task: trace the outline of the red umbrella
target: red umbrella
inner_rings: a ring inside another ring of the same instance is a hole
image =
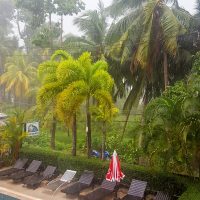
[[[109,168],[107,173],[106,176],[106,180],[111,181],[115,181],[120,182],[120,180],[124,178],[125,175],[122,173],[120,165],[120,162],[117,154],[115,150],[112,157],[112,158],[110,162]]]

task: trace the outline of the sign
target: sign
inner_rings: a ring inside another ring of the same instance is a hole
[[[3,113],[0,113],[0,119],[6,119],[8,117],[7,114]]]
[[[26,123],[25,127],[25,131],[30,134],[28,135],[30,136],[34,136],[39,134],[39,122],[34,122],[30,123]]]

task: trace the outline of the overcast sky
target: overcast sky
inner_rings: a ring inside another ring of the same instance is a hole
[[[73,25],[73,21],[74,17],[65,17],[64,25],[64,29],[65,33],[67,33],[80,34],[80,33],[76,26]],[[191,13],[194,14],[195,12],[195,4],[196,0],[179,0],[179,2],[180,6],[187,10]],[[98,2],[100,0],[82,0],[84,1],[86,5],[86,9],[89,10],[89,9],[93,10],[97,8]],[[112,1],[113,0],[101,0],[103,1],[105,6],[109,6]]]

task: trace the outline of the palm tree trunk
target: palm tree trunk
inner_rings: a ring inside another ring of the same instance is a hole
[[[105,159],[104,154],[105,150],[106,136],[106,124],[105,120],[102,124],[102,157],[101,155],[102,159],[103,161]]]
[[[73,141],[72,148],[72,156],[76,156],[76,149],[77,135],[77,130],[76,119],[76,115],[75,113],[73,117],[72,132],[72,137]]]
[[[16,21],[17,25],[18,33],[20,37],[20,39],[23,39],[24,41],[24,38],[20,28],[19,19],[19,14],[17,10],[17,17]]]
[[[86,115],[87,121],[86,119],[87,123],[86,121],[86,127],[87,143],[87,151],[88,159],[91,155],[91,114],[89,110],[90,103],[88,102],[90,101],[89,96],[86,101]]]
[[[17,141],[14,147],[13,152],[13,158],[12,158],[14,161],[18,159],[19,157],[19,155],[20,145],[21,147],[20,142]]]
[[[60,45],[62,48],[63,38],[63,15],[61,15],[61,32],[60,41],[61,45]]]
[[[3,97],[4,91],[4,86],[2,83],[0,86],[0,101],[4,99]],[[0,56],[0,75],[2,75],[4,71],[3,69],[2,58],[1,53]]]
[[[164,52],[164,81],[165,91],[168,85],[169,85],[168,74],[168,65],[167,54],[168,53]]]
[[[52,149],[55,150],[55,135],[57,123],[56,117],[54,115],[53,117],[51,131],[51,144],[50,144]]]
[[[128,122],[130,116],[131,110],[131,109],[127,111],[129,112],[126,114],[125,124],[124,122],[124,124],[121,138],[121,141],[123,141],[124,136]],[[132,108],[132,106],[130,107]]]
[[[50,37],[50,43],[51,53],[53,53],[53,38],[52,35],[53,37],[52,30],[52,15],[53,14],[49,13],[49,23]]]

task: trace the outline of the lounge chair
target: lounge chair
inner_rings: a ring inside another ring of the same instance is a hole
[[[91,171],[84,171],[84,172],[81,176],[79,180],[66,188],[62,189],[61,192],[68,194],[69,194],[73,195],[78,194],[84,189],[90,187],[91,184],[94,178],[94,173]]]
[[[144,194],[147,184],[147,182],[139,180],[137,180],[133,179],[129,188],[128,192],[126,196],[121,199],[124,200],[142,200],[144,198]]]
[[[42,181],[47,180],[48,180],[54,176],[55,175],[56,167],[52,166],[47,166],[47,167],[43,172],[39,174],[35,174],[31,176],[26,177],[23,181],[23,182],[27,187],[35,189],[36,188],[40,185]]]
[[[65,171],[65,172],[59,179],[53,180],[52,181],[48,183],[46,188],[50,190],[55,191],[55,192],[65,184],[68,183],[70,183],[74,177],[76,173],[76,171],[68,170]]]
[[[80,198],[78,199],[85,200],[101,200],[105,197],[113,193],[116,185],[116,182],[112,182],[105,180],[104,180],[101,185],[100,188],[98,188],[91,192],[85,195],[80,195]]]
[[[36,173],[41,165],[42,162],[41,161],[33,160],[26,170],[24,170],[14,173],[9,176],[9,178],[13,179],[14,182],[19,182],[24,179],[24,178],[32,175]]]
[[[163,192],[159,191],[158,191],[155,197],[155,200],[171,200],[171,197],[167,194]]]
[[[13,167],[11,167],[11,168],[0,171],[0,178],[3,177],[7,176],[13,173],[18,172],[21,170],[23,170],[25,165],[27,164],[28,159],[24,158],[25,159],[18,159]]]

